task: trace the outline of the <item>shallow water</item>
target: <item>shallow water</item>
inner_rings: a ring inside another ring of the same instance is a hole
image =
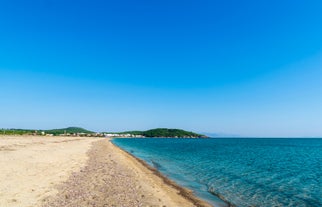
[[[322,206],[322,139],[244,139],[240,138],[228,139],[139,139],[113,139],[114,143],[137,157],[142,159],[179,184],[194,190],[195,194],[215,205],[226,206],[223,202],[219,200],[218,196],[232,204],[242,207],[251,206],[303,206],[318,207]]]

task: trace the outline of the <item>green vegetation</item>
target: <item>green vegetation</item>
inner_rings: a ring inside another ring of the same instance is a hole
[[[104,133],[99,134],[82,128],[76,127],[69,127],[67,128],[47,130],[41,130],[19,129],[2,129],[0,134],[7,135],[51,135],[56,136],[60,135],[75,136],[104,136]],[[116,134],[120,136],[129,137],[141,137],[139,136],[148,137],[158,137],[181,138],[206,138],[206,136],[199,134],[178,129],[156,128],[158,129],[153,129],[145,131],[128,131],[124,132],[110,133],[111,134]]]
[[[94,132],[81,128],[75,127],[69,127],[67,128],[60,129],[44,130],[39,130],[21,129],[3,129],[1,130],[1,134],[6,135],[36,135],[51,134],[55,136],[65,134],[93,134]]]
[[[198,134],[191,132],[186,131],[178,129],[174,129],[158,128],[160,129],[155,129],[149,130],[144,132],[144,136],[149,137],[203,137],[203,135]]]
[[[1,129],[1,133],[0,134],[7,135],[31,135],[36,133],[37,134],[38,134],[37,130],[33,130],[21,129]]]
[[[89,134],[93,134],[94,132],[81,128],[77,127],[70,127],[66,128],[58,129],[46,130],[42,130],[47,134],[59,135],[62,134],[75,134],[80,133]]]
[[[120,134],[124,134],[141,135],[145,137],[168,137],[172,138],[172,137],[191,138],[206,138],[206,136],[204,135],[199,134],[182,130],[180,129],[174,129],[160,128],[156,128],[158,129],[153,129],[145,131],[130,131],[119,133]]]

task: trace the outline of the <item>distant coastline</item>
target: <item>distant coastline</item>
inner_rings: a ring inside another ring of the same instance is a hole
[[[69,127],[67,128],[56,129],[46,130],[22,129],[1,129],[1,135],[29,135],[52,136],[62,136],[85,137],[99,137],[120,138],[209,138],[205,135],[179,129],[157,128],[144,131],[136,131],[114,132],[94,132],[83,128],[77,127]]]

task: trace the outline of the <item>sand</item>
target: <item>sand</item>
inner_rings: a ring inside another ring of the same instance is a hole
[[[171,207],[212,206],[195,197],[189,190],[183,189],[148,166],[143,162],[135,158],[112,144],[109,139],[90,138],[42,137],[0,137],[0,180],[0,206],[40,206],[44,207],[61,206],[67,206],[71,207],[82,206],[164,206]]]
[[[73,171],[78,171],[87,164],[88,157],[86,153],[90,148],[92,143],[98,139],[57,137],[58,138],[41,137],[15,136],[17,137],[0,136],[0,207],[33,206],[40,206],[42,202],[46,197],[59,193],[55,186],[68,179],[70,175]]]

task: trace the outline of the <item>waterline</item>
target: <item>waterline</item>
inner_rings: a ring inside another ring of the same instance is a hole
[[[188,139],[123,139],[121,140],[114,140],[114,143],[154,166],[161,172],[181,185],[192,189],[196,195],[216,205],[224,205],[214,194],[238,206],[321,206],[322,202],[321,198],[322,192],[321,184],[322,170],[322,139]]]

